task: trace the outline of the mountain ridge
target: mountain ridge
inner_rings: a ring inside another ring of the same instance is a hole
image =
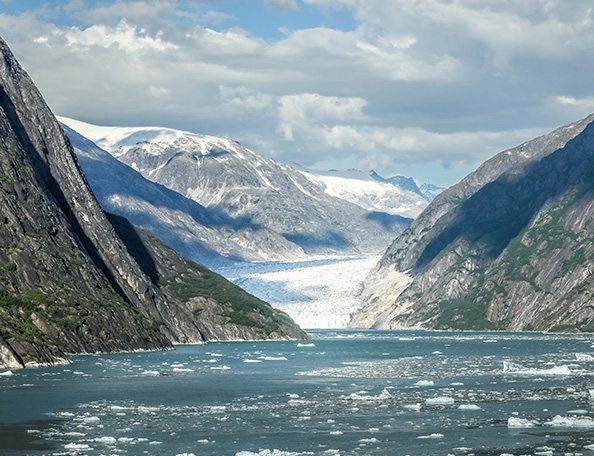
[[[250,241],[250,236],[233,238],[238,242],[245,242],[264,254],[284,244],[287,252],[292,249],[296,255],[313,255],[378,254],[393,237],[411,223],[409,218],[387,213],[381,209],[367,208],[329,195],[322,184],[307,179],[302,173],[246,148],[232,140],[187,133],[169,129],[130,127],[99,127],[63,118],[64,122],[91,139],[111,148],[110,153],[119,160],[142,174],[145,178],[168,188],[220,215],[236,222],[234,229],[252,229],[253,234],[270,233],[267,239],[261,239],[257,242]],[[399,194],[394,187],[393,194]]]
[[[438,329],[554,330],[558,329],[591,330],[592,313],[585,301],[591,287],[587,271],[593,250],[588,236],[592,228],[587,224],[592,205],[588,169],[594,143],[594,114],[501,153],[486,162],[459,183],[439,195],[403,234],[396,239],[367,278],[364,293],[371,304],[353,319],[351,325],[389,328],[402,327],[424,327]]]

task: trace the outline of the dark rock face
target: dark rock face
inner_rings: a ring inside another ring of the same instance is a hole
[[[424,327],[442,329],[563,330],[593,331],[594,314],[589,303],[594,285],[591,273],[594,252],[592,219],[594,203],[594,125],[592,116],[497,155],[455,186],[442,193],[392,245],[367,280],[365,294],[371,306],[355,319],[353,325],[373,324],[378,327]],[[406,285],[389,293],[381,279],[390,274]]]
[[[170,328],[173,313],[165,295],[132,256],[97,202],[83,175],[67,137],[30,79],[12,55],[6,44],[0,40],[0,366],[33,363],[52,363],[64,359],[65,353],[104,352],[126,350],[171,348],[171,342],[181,339],[179,330]],[[189,340],[196,340],[198,336],[190,335]]]

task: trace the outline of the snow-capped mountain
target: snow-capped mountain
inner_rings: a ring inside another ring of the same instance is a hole
[[[370,211],[374,211],[414,218],[428,205],[428,201],[421,195],[390,183],[373,171],[367,173],[356,169],[352,169],[345,171],[332,170],[325,172],[300,170],[312,182],[319,184],[328,195],[337,197],[358,205]]]
[[[433,184],[427,183],[423,183],[419,188],[421,192],[425,197],[428,201],[433,201],[437,195],[438,195],[447,189],[444,187],[437,186]]]
[[[401,202],[364,207],[328,194],[327,187],[318,181],[308,179],[299,171],[243,147],[235,141],[164,128],[151,127],[145,128],[100,127],[68,119],[61,119],[64,124],[91,140],[149,180],[162,185],[196,202],[212,216],[230,225],[230,235],[241,227],[255,234],[251,245],[240,244],[249,236],[233,239],[236,243],[261,255],[280,247],[283,252],[298,254],[301,249],[307,254],[376,254],[384,249],[395,235],[404,230],[422,207],[417,208],[412,204],[400,215],[396,215]],[[109,178],[97,181],[99,186],[111,185],[112,200],[123,200],[133,189],[118,191],[117,187],[122,181]],[[261,232],[277,234],[265,240],[255,235]],[[158,219],[160,215],[154,212],[148,218]],[[100,188],[94,189],[99,195],[104,191]]]
[[[107,152],[62,123],[74,147],[83,171],[103,209],[114,214],[126,217],[131,222],[151,232],[187,258],[211,266],[224,263],[223,259],[251,261],[278,260],[287,260],[301,258],[304,253],[302,249],[285,239],[279,234],[265,228],[247,226],[221,214],[210,211],[201,205],[162,185],[152,182],[130,167],[116,159]]]

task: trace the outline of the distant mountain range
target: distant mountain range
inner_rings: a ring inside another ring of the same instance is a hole
[[[594,331],[594,309],[592,305],[594,284],[594,114],[588,117],[496,155],[459,183],[438,195],[409,228],[395,240],[366,280],[362,298],[368,304],[354,318],[351,325],[356,327],[484,330]]]
[[[225,259],[250,261],[303,259],[310,255],[367,255],[380,253],[395,235],[403,231],[429,202],[423,196],[359,172],[318,174],[289,167],[243,147],[235,141],[164,128],[150,127],[145,128],[101,127],[61,117],[71,138],[91,187],[105,209],[119,215],[148,230],[190,259],[215,266]]]

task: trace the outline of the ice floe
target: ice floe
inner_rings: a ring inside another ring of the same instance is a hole
[[[451,405],[455,403],[455,399],[451,397],[443,396],[437,396],[439,397],[429,398],[424,401],[428,405]]]
[[[507,427],[510,428],[530,428],[535,427],[538,423],[535,421],[530,420],[516,417],[510,417],[509,419],[508,417]]]
[[[540,369],[528,368],[520,364],[515,363],[507,361],[503,361],[503,373],[531,376],[565,376],[573,374],[567,365],[556,366],[546,369]]]

